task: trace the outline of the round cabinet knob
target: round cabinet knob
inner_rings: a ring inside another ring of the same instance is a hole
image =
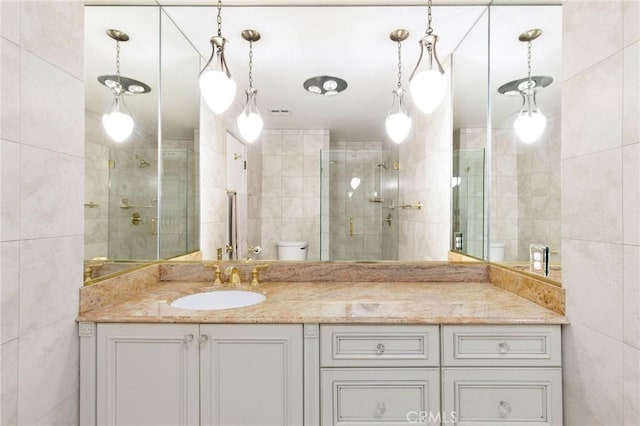
[[[188,334],[184,336],[183,339],[184,344],[188,344],[192,342],[194,339],[194,335],[192,334]]]
[[[510,348],[507,343],[503,342],[501,342],[500,344],[499,342],[498,349],[499,353],[504,354],[508,353],[510,350]]]
[[[508,416],[511,413],[512,409],[511,405],[508,402],[504,401],[500,401],[500,414],[504,417]]]
[[[384,344],[380,343],[376,346],[376,353],[379,354],[379,355],[384,353],[385,352],[385,348]]]
[[[381,417],[385,414],[386,410],[386,406],[385,406],[384,402],[377,402],[376,411],[376,415],[377,417]]]
[[[199,339],[200,344],[205,344],[208,340],[208,336],[206,335],[201,335]]]

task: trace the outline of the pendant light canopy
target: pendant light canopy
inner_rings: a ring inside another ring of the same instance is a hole
[[[401,42],[407,39],[409,32],[402,29],[393,31],[390,35],[390,39],[398,44],[398,78],[397,87],[393,92],[393,102],[385,121],[385,125],[387,133],[391,140],[396,143],[400,143],[405,140],[411,130],[412,120],[407,111],[404,101],[404,91],[401,85],[402,73],[401,46]]]
[[[433,33],[433,29],[431,25],[432,19],[432,1],[428,0],[428,26],[424,37],[419,41],[421,50],[419,58],[410,78],[410,91],[414,104],[424,113],[429,114],[433,112],[442,102],[447,92],[448,82],[443,68],[437,56],[436,47],[438,36]]]
[[[527,77],[509,82],[503,85],[498,88],[499,93],[509,96],[521,96],[522,100],[522,105],[517,117],[514,122],[514,130],[518,138],[525,143],[532,143],[540,138],[546,127],[547,119],[537,104],[536,97],[538,92],[549,85],[553,82],[553,78],[548,76],[531,76],[532,41],[539,37],[543,31],[539,29],[531,29],[520,34],[519,41],[527,43],[527,56],[528,72]]]
[[[252,48],[253,42],[257,42],[261,37],[259,32],[254,30],[243,30],[242,37],[249,42],[249,86],[246,90],[247,98],[246,104],[243,110],[237,118],[237,126],[242,137],[249,143],[253,143],[259,136],[263,127],[263,120],[257,107],[256,100],[257,91],[253,86],[253,78],[252,74],[253,62],[253,50]]]
[[[124,94],[132,95],[146,93],[151,91],[150,87],[139,81],[129,78],[121,76],[120,71],[120,42],[125,42],[129,40],[129,36],[125,33],[119,30],[113,29],[109,29],[106,34],[111,38],[116,41],[116,75],[104,75],[98,76],[98,81],[110,89],[113,95],[113,101],[108,113],[104,114],[102,118],[103,128],[110,138],[117,142],[124,142],[131,134],[134,127],[134,121],[127,109],[124,102]]]
[[[199,83],[201,95],[208,107],[216,114],[221,114],[227,110],[235,98],[236,88],[236,83],[233,81],[224,56],[224,51],[225,47],[228,42],[222,35],[221,24],[222,26],[221,13],[222,5],[220,0],[217,6],[217,35],[212,37],[210,41],[212,48],[212,53],[208,61],[199,74]]]

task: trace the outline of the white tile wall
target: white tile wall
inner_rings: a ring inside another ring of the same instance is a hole
[[[303,240],[308,242],[307,260],[320,260],[320,254],[320,177],[319,172],[320,150],[329,148],[329,132],[325,130],[289,130],[265,129],[256,146],[260,148],[261,167],[249,171],[249,178],[261,182],[261,192],[260,221],[255,220],[254,225],[259,226],[259,230],[250,227],[249,235],[260,235],[259,241],[251,241],[250,244],[260,244],[263,248],[262,259],[277,259],[277,241],[296,241]]]
[[[636,85],[640,69],[637,58],[637,43],[640,15],[636,1],[585,1],[569,0],[564,7],[564,63],[562,138],[563,285],[566,289],[567,315],[571,323],[563,332],[564,399],[565,425],[606,424],[640,425],[640,386],[638,346],[640,340],[639,291],[640,248],[638,238],[640,188],[638,173],[640,161],[637,131],[639,93]],[[604,29],[594,39],[594,25]]]
[[[84,3],[73,1],[4,1],[0,3],[2,18],[1,32],[2,117],[0,155],[2,163],[2,207],[0,261],[2,268],[2,338],[1,425],[78,425],[76,410],[68,407],[77,407],[78,381],[78,338],[75,323],[78,307],[78,289],[82,284],[84,137],[83,28]],[[63,21],[65,31],[59,30]]]

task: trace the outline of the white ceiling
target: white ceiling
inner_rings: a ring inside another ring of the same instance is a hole
[[[244,102],[244,89],[248,83],[248,43],[239,36],[243,29],[251,28],[261,32],[263,38],[254,45],[254,86],[259,90],[258,103],[267,128],[314,128],[331,129],[333,140],[379,140],[384,134],[383,125],[397,76],[397,47],[389,38],[389,33],[396,28],[407,28],[412,35],[403,44],[403,82],[405,86],[419,54],[418,41],[426,28],[426,10],[424,6],[397,6],[304,7],[227,7],[223,8],[223,34],[230,42],[226,54],[231,72],[239,87],[233,109],[224,115],[232,126]],[[154,116],[158,108],[158,36],[160,17],[155,8],[131,7],[87,7],[85,32],[86,54],[87,108],[100,112],[107,108],[110,100],[108,90],[96,82],[96,75],[114,73],[115,43],[104,34],[107,28],[116,28],[127,32],[132,40],[122,44],[122,73],[128,77],[139,79],[152,86],[152,93],[127,98],[127,104],[135,118],[151,131],[157,126],[154,119],[143,119],[144,115]],[[190,128],[197,126],[199,102],[197,84],[199,54],[207,59],[210,54],[209,38],[216,32],[215,6],[173,6],[164,8],[168,17],[180,28],[184,36],[163,17],[162,82],[163,132],[167,138],[187,137]],[[534,74],[551,74],[557,82],[551,86],[559,89],[561,18],[560,7],[493,7],[492,24],[501,23],[499,30],[492,32],[492,72],[495,82],[493,90],[506,81],[526,75],[526,46],[516,40],[520,32],[533,27],[542,28],[546,32],[534,45]],[[486,80],[486,32],[476,29],[454,56],[454,64],[468,71],[471,80],[454,82],[454,94],[465,107],[457,109],[456,125],[470,126],[484,116],[483,107],[486,103],[486,86],[475,81],[483,72]],[[485,10],[485,6],[438,6],[433,10],[433,26],[440,39],[438,51],[443,62],[459,44]],[[323,74],[333,75],[346,79],[349,85],[346,91],[334,97],[324,97],[308,93],[301,87],[304,79]],[[495,115],[507,115],[519,108],[519,100],[501,97],[494,101],[506,112]],[[287,117],[275,117],[268,114],[270,109],[290,109],[293,114]],[[267,3],[290,4],[287,0]],[[233,5],[249,3],[238,0]],[[560,105],[546,107],[545,112]],[[453,0],[446,4],[461,3]]]

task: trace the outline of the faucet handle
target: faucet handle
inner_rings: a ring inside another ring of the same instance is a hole
[[[259,285],[258,276],[258,270],[260,269],[264,269],[270,266],[269,264],[263,264],[261,265],[254,265],[254,266],[251,273],[252,278],[251,281],[250,286],[255,286]]]
[[[205,264],[205,268],[207,269],[211,269],[215,268],[215,279],[213,283],[213,286],[221,286],[222,282],[220,277],[221,275],[220,266],[217,264],[209,263],[211,264]]]

